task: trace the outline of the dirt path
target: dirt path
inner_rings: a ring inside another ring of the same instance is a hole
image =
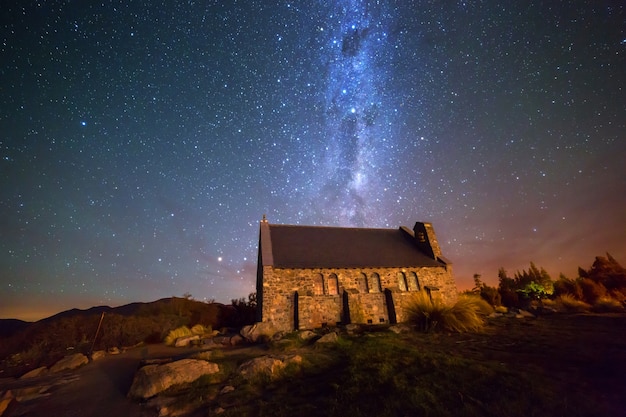
[[[0,384],[0,391],[28,386],[48,386],[49,395],[22,402],[12,401],[2,417],[33,416],[62,417],[113,417],[117,416],[134,417],[151,417],[159,414],[155,411],[127,398],[126,395],[132,383],[135,372],[143,359],[150,359],[185,356],[190,350],[175,349],[161,345],[150,345],[152,346],[131,349],[119,355],[110,355],[90,363],[74,371],[25,381],[21,380],[3,380]]]

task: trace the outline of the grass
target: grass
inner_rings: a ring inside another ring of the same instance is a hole
[[[336,345],[315,348],[304,346],[298,352],[306,359],[300,370],[286,373],[280,381],[266,381],[262,384],[241,382],[234,391],[217,397],[212,406],[225,408],[224,416],[280,416],[303,415],[348,416],[524,416],[592,416],[619,415],[626,407],[626,385],[622,377],[626,369],[626,340],[621,331],[626,322],[626,315],[604,316],[553,315],[536,319],[500,318],[489,320],[482,333],[412,333],[397,335],[391,332],[364,333],[356,336],[342,336]]]
[[[177,328],[170,331],[164,339],[164,343],[171,346],[175,343],[178,338],[185,337],[193,335],[192,331],[186,326],[182,326]]]
[[[607,297],[602,297],[595,302],[592,308],[593,311],[599,313],[624,313],[624,305],[619,301],[613,298]]]
[[[591,310],[591,306],[583,301],[577,299],[573,296],[569,294],[564,294],[556,298],[555,302],[558,309],[562,311],[573,313],[579,313],[588,312]]]
[[[424,331],[440,330],[458,332],[480,331],[484,325],[486,316],[493,312],[493,308],[484,300],[478,296],[472,295],[460,295],[457,301],[454,305],[450,306],[437,299],[431,299],[429,295],[424,291],[420,291],[414,295],[411,303],[408,308],[408,313],[409,321],[416,325],[420,329]]]

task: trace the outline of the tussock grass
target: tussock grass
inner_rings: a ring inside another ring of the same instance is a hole
[[[167,345],[174,345],[174,344],[178,338],[197,335],[201,336],[214,333],[211,326],[205,326],[200,324],[196,324],[190,329],[186,326],[182,326],[172,330],[168,333],[163,342]]]
[[[460,295],[455,305],[449,306],[436,299],[432,300],[426,292],[420,291],[415,294],[411,303],[407,309],[408,311],[409,321],[417,325],[418,329],[423,331],[442,330],[456,332],[471,332],[480,331],[484,326],[484,318],[494,310],[485,300],[477,296],[471,295]]]
[[[190,330],[192,334],[193,335],[197,335],[201,336],[206,334],[210,334],[213,332],[212,327],[213,326],[206,326],[199,324],[195,324]]]
[[[591,310],[591,306],[583,301],[577,299],[570,294],[564,294],[556,298],[556,304],[559,310],[574,313],[588,312]]]
[[[183,337],[192,336],[193,334],[191,330],[186,326],[182,326],[177,328],[170,331],[167,335],[164,340],[165,345],[174,345],[174,344],[178,338]]]
[[[594,304],[592,308],[593,311],[599,313],[622,313],[625,311],[624,306],[621,302],[613,298],[607,297],[602,297],[597,300]]]

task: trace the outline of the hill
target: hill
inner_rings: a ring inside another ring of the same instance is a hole
[[[31,322],[24,321],[16,319],[0,319],[0,338],[5,338],[9,337],[18,332],[23,330],[31,324]]]
[[[71,309],[32,323],[15,320],[3,320],[1,324],[4,336],[0,340],[0,370],[5,376],[52,363],[65,355],[69,350],[87,353],[91,350],[133,346],[139,343],[152,343],[161,342],[170,330],[183,326],[191,326],[199,324],[216,329],[227,327],[238,327],[254,321],[255,312],[254,306],[240,301],[227,305],[216,303],[206,303],[184,298],[173,297],[145,303],[132,303],[118,307],[98,306],[83,310]],[[101,317],[102,322],[98,332]]]

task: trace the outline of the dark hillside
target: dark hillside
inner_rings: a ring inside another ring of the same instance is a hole
[[[9,337],[18,332],[22,331],[32,323],[16,319],[0,319],[0,338],[4,338]]]
[[[84,310],[72,309],[34,323],[26,323],[21,327],[17,324],[7,337],[0,338],[0,367],[3,372],[21,372],[26,369],[49,364],[66,355],[68,351],[88,353],[91,349],[100,350],[115,347],[126,347],[144,343],[154,343],[161,342],[169,331],[181,326],[191,326],[199,324],[217,329],[225,327],[237,327],[246,323],[245,315],[237,305],[227,305],[216,303],[209,304],[190,299],[173,297],[146,303],[134,303],[114,308],[104,306],[94,307]],[[103,317],[101,327],[94,343],[94,339],[101,317]]]

